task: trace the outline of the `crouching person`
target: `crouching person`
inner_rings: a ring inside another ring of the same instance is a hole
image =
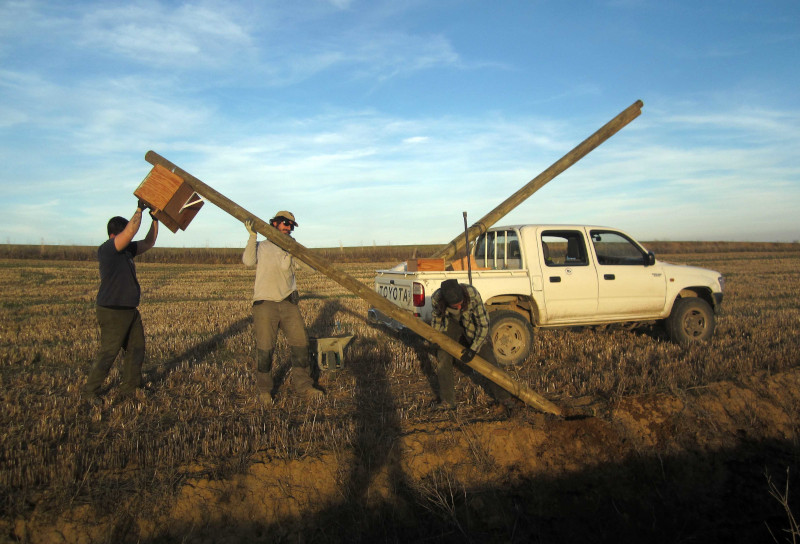
[[[465,347],[459,359],[463,363],[469,363],[476,354],[491,364],[498,366],[493,350],[489,333],[490,323],[488,313],[477,290],[470,285],[460,284],[454,278],[444,281],[432,296],[432,317],[431,326]],[[453,365],[454,357],[439,347],[437,354],[437,372],[440,401],[436,407],[443,409],[455,409],[455,399]],[[513,404],[513,399],[507,391],[486,378],[484,385],[496,402],[510,408]]]
[[[272,361],[279,329],[283,331],[291,350],[292,374],[293,389],[296,395],[308,398],[318,398],[322,396],[322,391],[314,387],[309,356],[308,339],[303,319],[298,306],[299,298],[295,276],[296,261],[290,254],[268,240],[257,242],[257,235],[250,220],[244,222],[249,236],[242,258],[243,263],[249,267],[256,267],[252,312],[257,349],[256,380],[260,399],[267,407],[273,403],[273,388]],[[269,221],[273,228],[288,236],[298,225],[293,214],[287,211],[280,211]]]

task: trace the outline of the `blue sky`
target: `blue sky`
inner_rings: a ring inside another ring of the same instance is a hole
[[[475,221],[639,98],[645,103],[641,116],[506,217],[501,223],[586,223],[619,227],[640,240],[800,241],[800,1],[771,1],[516,1],[400,0],[121,2],[0,0],[0,242],[95,245],[103,241],[108,217],[134,213],[133,192],[151,168],[143,156],[151,148],[266,221],[279,209],[293,210],[300,224],[295,239],[309,247],[449,242],[463,230],[462,210]],[[185,232],[160,231],[159,246],[242,247],[247,238],[243,225],[212,205],[206,205]]]

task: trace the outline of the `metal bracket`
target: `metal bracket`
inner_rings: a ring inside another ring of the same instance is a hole
[[[180,209],[179,212],[180,214],[186,208],[205,201],[205,198],[199,195],[198,193],[194,192]],[[197,200],[190,202],[190,201],[197,196]]]

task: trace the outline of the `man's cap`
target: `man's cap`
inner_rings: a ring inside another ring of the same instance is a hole
[[[270,223],[280,219],[280,218],[284,218],[289,220],[293,222],[295,227],[299,226],[295,219],[295,216],[291,212],[283,210],[285,211],[278,211],[275,215],[270,221]]]
[[[461,287],[456,279],[449,279],[442,282],[441,287],[442,296],[447,304],[451,306],[459,303],[463,301],[463,293]]]

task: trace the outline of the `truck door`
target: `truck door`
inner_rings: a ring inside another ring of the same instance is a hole
[[[651,316],[659,313],[664,309],[666,292],[666,281],[660,266],[649,266],[648,254],[637,244],[621,233],[593,228],[591,232],[592,245],[596,257],[599,281],[599,292],[598,315],[603,317],[618,316]]]
[[[598,280],[595,268],[589,261],[586,243],[583,232],[579,230],[564,229],[542,231],[540,242],[541,246],[540,259],[544,294],[548,323],[567,322],[585,317],[592,317],[596,315],[598,300]]]

